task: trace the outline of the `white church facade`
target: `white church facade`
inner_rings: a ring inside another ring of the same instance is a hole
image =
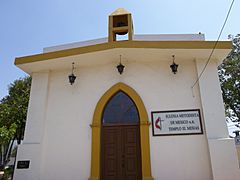
[[[32,84],[25,133],[23,142],[19,147],[14,176],[14,180],[121,180],[198,180],[240,180],[240,172],[238,158],[234,140],[229,138],[225,120],[224,107],[216,68],[231,50],[231,42],[222,40],[218,43],[211,59],[200,79],[195,83],[203,69],[215,43],[214,41],[206,41],[203,34],[169,35],[134,35],[131,14],[123,9],[119,9],[109,16],[109,33],[108,38],[94,40],[46,48],[42,54],[16,58],[15,63],[19,68],[32,76]],[[128,34],[128,40],[118,40],[118,35]]]

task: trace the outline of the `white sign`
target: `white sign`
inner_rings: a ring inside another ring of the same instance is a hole
[[[153,136],[174,135],[178,135],[197,134],[201,134],[203,133],[202,128],[202,126],[200,114],[200,110],[199,109],[196,109],[192,110],[186,110],[166,111],[159,111],[151,112],[152,118],[152,126]]]

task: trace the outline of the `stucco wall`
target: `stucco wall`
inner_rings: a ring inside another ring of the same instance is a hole
[[[60,180],[65,179],[88,179],[90,174],[91,158],[91,125],[94,110],[97,103],[101,97],[110,87],[119,82],[122,82],[133,88],[139,94],[143,101],[149,116],[149,121],[151,121],[150,116],[151,111],[155,111],[191,109],[202,109],[198,85],[193,89],[191,88],[197,77],[197,68],[195,59],[190,61],[183,60],[179,61],[179,72],[175,75],[171,72],[169,66],[171,62],[163,61],[146,62],[129,61],[123,62],[126,67],[123,74],[119,75],[115,67],[117,63],[109,63],[93,66],[77,67],[75,71],[77,78],[75,83],[71,86],[68,81],[68,76],[70,72],[66,70],[60,71],[52,71],[48,73],[48,79],[45,78],[47,89],[46,114],[43,118],[44,125],[41,142],[39,144],[41,151],[40,155],[41,159],[40,164],[40,176],[36,175],[34,179],[49,180],[56,179]],[[212,179],[212,171],[209,153],[208,143],[205,130],[204,116],[202,116],[203,124],[203,135],[192,135],[153,137],[150,125],[150,142],[151,158],[152,176],[157,180],[176,180],[208,180]],[[33,84],[43,83],[44,79],[38,78],[39,74],[33,74]],[[35,127],[39,124],[30,123],[31,119],[28,119],[29,126]],[[37,107],[37,101],[31,101],[33,107]],[[26,154],[18,157],[20,159],[28,156]],[[29,135],[27,130],[28,137],[35,133],[33,130]],[[217,66],[214,63],[209,66]],[[222,134],[226,133],[224,128]],[[38,160],[33,158],[33,162]]]
[[[211,60],[206,68],[204,72],[199,80],[200,93],[202,106],[202,110],[205,121],[206,136],[207,136],[211,164],[212,174],[214,180],[218,180],[233,179],[238,180],[240,177],[240,170],[238,164],[236,148],[233,139],[229,138],[228,132],[226,126],[226,122],[225,118],[223,101],[220,86],[220,84],[217,72],[217,63],[213,60]],[[206,59],[200,59],[199,57],[196,61],[198,75],[200,75],[206,63]]]
[[[72,179],[78,179],[79,176],[82,179],[87,179],[90,173],[91,151],[91,130],[90,126],[93,114],[96,104],[103,94],[113,85],[119,82],[125,83],[135,89],[142,99],[148,112],[150,121],[150,112],[156,110],[165,110],[186,109],[201,108],[199,98],[199,94],[196,87],[193,97],[191,86],[196,77],[196,71],[194,61],[188,62],[182,61],[177,75],[173,75],[170,71],[169,62],[135,63],[125,63],[126,69],[121,77],[116,71],[115,64],[106,64],[101,66],[89,67],[81,67],[76,69],[76,73],[77,77],[76,82],[73,86],[69,85],[67,77],[70,72],[50,72],[49,93],[47,113],[43,145],[44,146],[43,157],[43,170],[42,179],[67,179],[70,175]],[[210,164],[208,156],[208,150],[205,135],[165,137],[153,137],[150,132],[151,152],[152,171],[154,179],[176,179],[192,179],[197,177],[206,180],[211,178],[210,168]],[[201,154],[201,160],[198,159]],[[171,173],[174,169],[175,173]]]

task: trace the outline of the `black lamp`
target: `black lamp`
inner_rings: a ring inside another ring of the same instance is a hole
[[[75,81],[76,77],[73,72],[74,68],[74,61],[72,64],[72,74],[71,74],[68,76],[70,84],[72,85]]]
[[[175,58],[175,55],[172,55],[173,61],[173,62],[170,66],[171,69],[174,74],[178,73],[177,72],[178,66],[179,65],[174,62]]]
[[[123,72],[125,67],[122,63],[121,65],[121,54],[120,57],[120,62],[117,66],[117,69],[120,74],[120,76]]]

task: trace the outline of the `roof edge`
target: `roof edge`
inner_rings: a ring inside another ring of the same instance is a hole
[[[117,41],[115,42],[105,43],[93,45],[74,48],[51,52],[33,55],[21,57],[17,57],[15,60],[14,64],[17,65],[35,62],[43,61],[53,59],[70,56],[81,54],[83,54],[100,51],[116,48],[142,48],[163,49],[212,49],[217,41]],[[232,49],[232,45],[231,41],[219,41],[217,44],[216,49]]]

